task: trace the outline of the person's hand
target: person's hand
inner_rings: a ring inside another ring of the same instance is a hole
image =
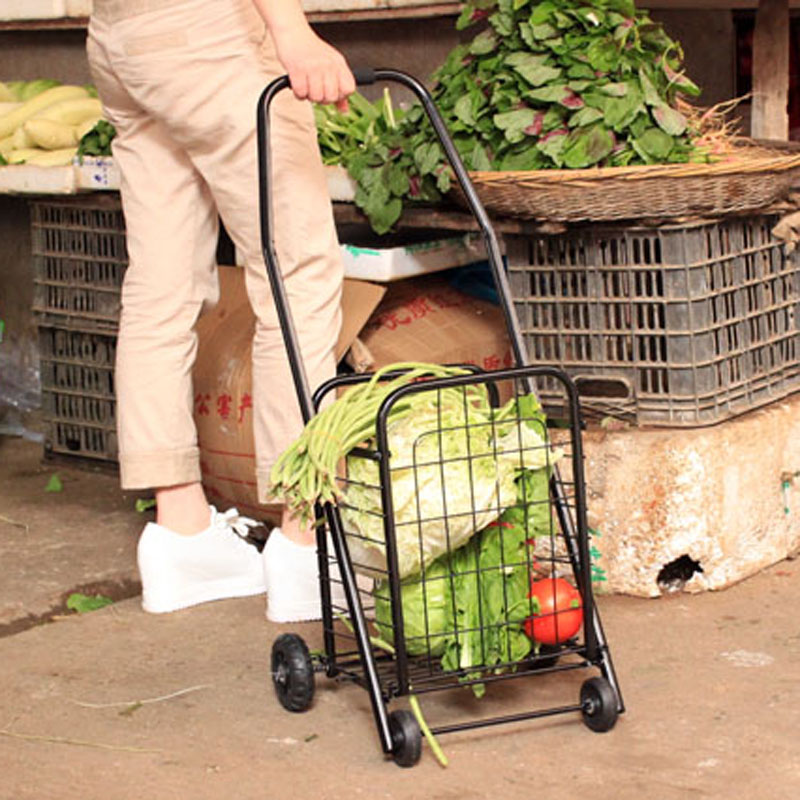
[[[298,99],[307,99],[313,102],[336,105],[343,113],[348,109],[347,98],[355,89],[355,80],[345,59],[339,51],[319,38],[310,27],[299,30],[295,29],[291,35],[274,35],[278,58],[288,74],[292,90]]]

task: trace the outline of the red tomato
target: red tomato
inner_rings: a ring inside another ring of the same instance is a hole
[[[583,620],[581,596],[578,590],[562,578],[546,578],[532,582],[529,597],[537,598],[539,606],[539,613],[525,621],[525,631],[530,638],[543,644],[555,645],[563,642],[574,636],[580,628]]]

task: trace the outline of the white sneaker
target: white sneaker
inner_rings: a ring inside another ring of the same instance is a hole
[[[210,526],[194,536],[180,535],[156,523],[148,523],[140,537],[137,550],[138,565],[143,587],[142,605],[145,611],[152,613],[164,613],[219,599],[248,596],[263,593],[266,587],[261,556],[256,546],[245,541],[253,529],[261,524],[256,521],[239,515],[235,508],[221,514],[212,505]]]
[[[262,553],[267,592],[267,617],[270,621],[281,623],[319,620],[322,616],[317,551],[315,546],[304,546],[294,543],[283,534],[279,528],[273,528]],[[331,602],[336,609],[346,610],[346,601],[337,564],[332,560],[330,567]]]

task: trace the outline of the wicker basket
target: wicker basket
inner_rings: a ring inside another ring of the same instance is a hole
[[[519,218],[560,221],[602,221],[650,218],[673,218],[704,215],[717,216],[766,208],[787,195],[800,170],[800,153],[777,152],[749,147],[738,149],[721,161],[709,164],[679,164],[596,168],[576,170],[549,170],[470,173],[478,194],[488,211]]]

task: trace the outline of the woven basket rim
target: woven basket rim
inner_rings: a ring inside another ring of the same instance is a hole
[[[759,148],[745,148],[717,162],[707,163],[640,165],[617,167],[597,167],[569,170],[477,171],[470,171],[469,175],[474,182],[485,184],[570,184],[574,185],[593,184],[608,180],[631,181],[653,179],[746,175],[781,172],[800,167],[800,153],[786,154]]]

